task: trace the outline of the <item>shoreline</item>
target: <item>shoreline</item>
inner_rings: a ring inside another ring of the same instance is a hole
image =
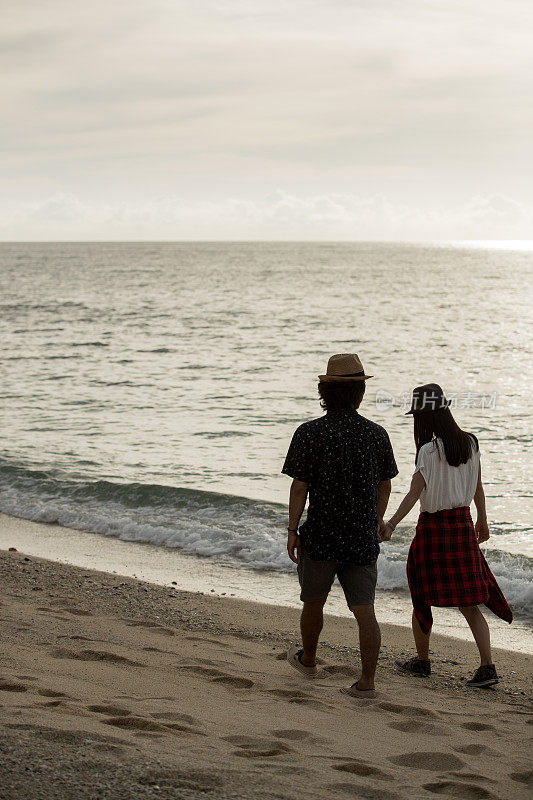
[[[241,569],[183,553],[176,549],[166,548],[146,543],[125,541],[121,539],[64,527],[56,524],[36,522],[0,513],[0,550],[14,547],[30,556],[42,558],[86,569],[95,569],[138,579],[162,586],[174,586],[192,593],[201,592],[208,594],[300,610],[299,592],[295,574]],[[510,626],[485,609],[487,613],[493,646],[524,653],[533,653],[533,628],[527,624],[527,618],[518,617]],[[376,596],[376,612],[380,624],[390,624],[404,628],[410,635],[411,601],[408,592],[378,589]],[[463,618],[456,609],[434,608],[435,634],[446,635],[474,646],[470,632]],[[334,584],[325,609],[326,614],[351,620],[340,586]]]
[[[377,673],[377,700],[349,699],[338,690],[357,679],[359,659],[353,620],[327,615],[321,639],[319,674],[314,682],[299,675],[286,663],[286,648],[297,639],[299,610],[186,591],[0,550],[0,577],[4,588],[1,606],[4,649],[0,657],[1,746],[0,780],[6,800],[39,800],[50,797],[130,800],[156,797],[240,799],[351,797],[385,800],[434,797],[436,793],[461,798],[525,798],[531,773],[525,746],[533,708],[527,697],[531,659],[526,655],[498,649],[494,656],[502,681],[494,690],[465,689],[463,681],[478,665],[473,645],[435,634],[432,677],[423,680],[396,674],[393,658],[412,653],[409,629],[382,623],[383,647]]]

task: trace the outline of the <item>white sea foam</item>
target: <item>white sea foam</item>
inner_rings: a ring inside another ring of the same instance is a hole
[[[47,476],[18,469],[0,469],[0,511],[35,521],[53,523],[131,542],[147,543],[162,547],[178,549],[184,553],[247,569],[290,572],[293,568],[287,558],[284,535],[286,510],[283,506],[226,495],[160,486],[120,485],[106,482],[86,483],[54,480]],[[531,560],[526,556],[492,549],[487,554],[492,570],[509,601],[519,613],[533,614],[533,589],[531,585]],[[412,528],[398,528],[394,540],[382,545],[378,566],[378,587],[387,590],[407,590],[406,565]]]

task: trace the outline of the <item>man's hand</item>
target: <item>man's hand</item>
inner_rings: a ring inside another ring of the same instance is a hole
[[[477,519],[475,526],[475,530],[477,538],[478,543],[480,544],[488,540],[490,536],[488,525],[487,521]]]
[[[393,532],[391,527],[381,519],[378,523],[378,538],[380,543],[386,541],[390,541]]]
[[[288,533],[287,546],[287,550],[289,557],[294,563],[298,564],[300,556],[300,539],[299,535],[292,533]]]

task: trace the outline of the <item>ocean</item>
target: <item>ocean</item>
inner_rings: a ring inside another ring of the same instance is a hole
[[[491,538],[485,549],[491,567],[520,619],[533,617],[533,504],[530,490],[533,375],[530,356],[532,250],[478,244],[274,243],[0,243],[2,407],[4,424],[0,433],[0,512],[181,552],[198,561],[264,576],[268,583],[294,570],[285,553],[288,478],[279,474],[294,428],[321,413],[315,384],[331,353],[356,352],[372,376],[360,412],[388,429],[401,473],[393,482],[391,514],[407,489],[415,460],[411,418],[405,416],[412,387],[434,380],[444,387],[460,425],[479,436]],[[417,513],[412,512],[381,551],[378,584],[383,590],[406,596],[405,563]]]

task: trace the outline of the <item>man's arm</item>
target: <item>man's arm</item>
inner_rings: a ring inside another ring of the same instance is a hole
[[[391,492],[391,479],[382,481],[378,482],[377,495],[377,506],[378,522],[382,522],[386,511]]]
[[[305,482],[293,479],[290,490],[289,503],[289,516],[287,549],[289,557],[294,563],[298,563],[300,552],[300,539],[298,534],[296,533],[300,519],[304,510],[308,494],[308,486]]]
[[[476,489],[474,496],[474,501],[477,512],[477,519],[475,525],[475,529],[478,541],[479,544],[489,539],[489,530],[487,521],[485,497],[481,475],[481,462],[479,465],[479,471]]]

